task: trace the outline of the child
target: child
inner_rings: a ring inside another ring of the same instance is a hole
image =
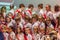
[[[37,14],[43,16],[44,12],[43,8],[43,4],[38,4],[39,13],[38,11],[39,14]]]
[[[41,27],[45,28],[45,24],[43,20],[44,20],[42,16],[39,16],[38,20],[39,18],[39,27]]]
[[[14,5],[12,4],[11,6],[10,4],[10,8],[9,12],[11,12],[14,16],[14,10],[15,12],[14,8]]]
[[[36,25],[33,29],[33,39],[36,40],[40,40],[40,36],[38,32],[38,27]]]
[[[24,10],[25,9],[25,5],[24,4],[20,4],[19,7],[20,8],[16,10],[15,15],[18,13],[22,16],[22,19],[25,15]]]
[[[4,40],[8,40],[9,33],[8,35],[7,30],[7,28],[5,24],[2,28],[3,29],[2,32],[3,30]]]
[[[6,21],[7,27],[12,26],[13,26],[13,22],[10,17],[6,17]]]
[[[16,28],[19,26],[23,29],[23,24],[21,22],[21,18],[19,17],[15,17],[15,23],[14,24]]]
[[[16,33],[16,40],[24,40],[24,33],[23,35],[22,31],[20,27],[18,27]]]
[[[35,13],[32,17],[32,30],[33,28],[33,27],[38,26],[39,26],[38,17]]]
[[[46,20],[47,26],[48,27],[55,29],[54,28],[54,27],[51,22],[51,20],[48,16]]]
[[[15,40],[16,37],[14,32],[13,31],[13,27],[11,25],[8,30],[9,36],[9,40]]]
[[[54,19],[53,16],[53,12],[51,10],[51,5],[47,4],[45,8],[46,8],[45,14],[47,18],[48,16],[51,20]]]
[[[31,27],[32,25],[30,22],[30,18],[27,16],[26,15],[24,19],[25,21],[24,27],[28,27],[27,26],[31,28],[33,27]]]
[[[13,21],[14,18],[14,15],[10,12],[6,15],[6,17],[10,17]]]
[[[29,4],[28,6],[28,10],[26,11],[26,15],[28,15],[31,19],[32,17],[32,12],[34,7],[33,4]]]
[[[41,27],[39,29],[40,40],[44,40],[45,38],[45,28]]]
[[[25,28],[24,40],[32,40],[33,39],[31,33],[30,32],[30,28],[28,27]]]

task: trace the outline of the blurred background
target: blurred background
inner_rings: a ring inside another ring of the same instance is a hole
[[[15,9],[17,9],[19,6],[19,4],[23,3],[27,8],[28,4],[33,4],[35,7],[36,8],[39,3],[43,3],[44,4],[44,8],[46,4],[50,4],[52,7],[52,9],[54,5],[58,4],[59,5],[60,4],[60,0],[0,0],[0,8],[5,5],[7,8],[7,10],[9,10],[9,6],[10,4],[14,4],[15,5]]]

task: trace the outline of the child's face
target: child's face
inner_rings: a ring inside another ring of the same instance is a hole
[[[8,15],[11,19],[13,15],[13,14],[9,13]]]
[[[2,30],[3,32],[7,32],[7,28],[5,26]]]
[[[22,7],[21,10],[23,11],[25,8],[26,7]]]
[[[42,22],[42,19],[38,20],[41,22]]]
[[[9,33],[13,31],[12,30],[10,27],[8,30]]]
[[[17,28],[17,32],[20,33],[21,31],[21,29],[19,28]]]
[[[31,7],[31,11],[33,11],[33,7]]]
[[[36,22],[36,18],[33,18],[32,21],[33,23]]]
[[[12,20],[9,18],[7,18],[7,22],[10,22]]]
[[[30,28],[26,28],[25,31],[26,34],[30,34]]]
[[[1,17],[0,21],[4,21],[4,19],[5,18]]]
[[[37,33],[38,29],[37,27],[34,27],[34,32]]]
[[[45,6],[47,7],[45,7],[48,12],[50,9],[48,5]]]
[[[40,33],[44,34],[44,32],[45,32],[43,28],[41,30],[40,28]]]

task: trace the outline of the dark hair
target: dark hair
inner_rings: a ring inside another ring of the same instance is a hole
[[[59,11],[59,6],[57,5],[54,6],[54,11],[57,12]]]
[[[10,9],[14,8],[14,5],[10,5]]]
[[[38,7],[43,8],[43,4],[38,4]]]
[[[20,4],[19,7],[19,8],[24,7],[26,6],[24,4]]]
[[[34,7],[33,4],[29,4],[28,7],[29,8]]]

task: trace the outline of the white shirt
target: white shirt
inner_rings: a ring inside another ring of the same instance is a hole
[[[14,9],[12,9],[8,12],[11,12],[14,16]]]
[[[21,21],[18,26],[20,26],[23,30],[23,24],[21,24]]]
[[[12,32],[11,31],[10,36],[13,40],[15,40],[16,37],[14,32]]]
[[[24,34],[22,33],[20,34],[18,34],[18,36],[19,40],[24,40]],[[18,40],[17,38],[16,40]]]
[[[53,14],[54,19],[56,19],[60,14],[60,12],[57,12]]]
[[[29,16],[30,18],[32,18],[32,11],[30,11],[30,9],[26,10],[26,15]],[[29,11],[30,11],[30,12]],[[30,12],[31,12],[31,13]]]
[[[32,25],[31,23],[28,23],[23,26],[25,27],[30,27],[31,29]]]
[[[49,27],[54,29],[54,26],[52,24],[48,24],[48,28]]]
[[[15,23],[15,20],[11,20],[7,25],[9,28],[9,26],[13,26],[13,23]]]
[[[20,8],[15,11],[15,15],[19,14],[17,13],[20,12],[22,13],[21,16],[24,15],[24,10],[23,12]]]
[[[44,28],[45,28],[45,24],[43,22],[39,22],[39,27]]]
[[[51,19],[53,19],[53,12],[49,11],[47,11],[49,12],[45,11],[46,16],[50,18]]]
[[[9,34],[7,33],[3,33],[3,34],[5,38],[5,40],[9,40],[8,39]]]
[[[32,40],[32,37],[29,33],[27,37],[28,40]]]
[[[40,8],[39,15],[43,15],[44,14],[44,10],[42,8],[41,10]]]
[[[39,26],[39,22],[38,21],[36,22],[33,24],[32,25],[32,30],[33,28],[33,27],[38,26]]]
[[[33,34],[33,39],[36,40],[40,40],[40,35],[38,34]]]

